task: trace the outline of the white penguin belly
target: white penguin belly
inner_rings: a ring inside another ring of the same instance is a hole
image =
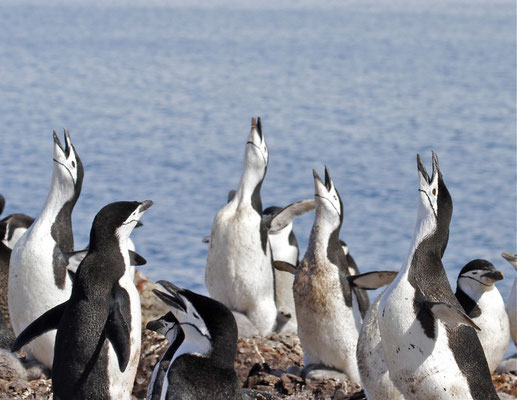
[[[415,317],[413,306],[413,301],[415,293],[414,289],[407,280],[399,278],[390,285],[380,300],[378,315],[379,319],[379,329],[381,334],[386,364],[388,368],[390,378],[406,399],[425,400],[449,399],[453,397],[467,400],[472,398],[467,381],[454,360],[455,358],[449,346],[445,327],[439,320],[435,321],[436,338],[432,340],[426,336],[419,321]]]
[[[507,309],[508,317],[509,315],[511,337],[516,345],[517,343],[517,278],[515,278],[513,284],[512,290],[508,300]]]
[[[130,300],[131,321],[130,336],[130,355],[128,364],[124,372],[120,371],[119,363],[115,352],[110,342],[108,340],[108,367],[109,391],[112,399],[119,399],[128,400],[130,399],[139,361],[141,344],[141,310],[139,294],[130,276],[130,272],[126,271],[124,275],[119,281],[120,286],[128,292]]]
[[[269,246],[266,247],[266,253],[262,248],[259,228],[260,224],[260,216],[253,210],[249,213],[239,212],[233,213],[227,218],[224,207],[216,217],[212,231],[206,267],[205,276],[206,285],[211,297],[223,303],[231,309],[245,313],[261,334],[266,334],[272,331],[276,318],[276,308],[274,298],[273,275]]]
[[[14,333],[18,335],[31,323],[52,308],[68,300],[71,293],[71,281],[66,274],[64,288],[60,289],[56,286],[54,276],[52,264],[52,252],[56,243],[49,236],[33,237],[25,235],[16,245],[13,251],[10,264],[9,284],[8,295],[9,309]],[[24,347],[26,352],[49,368],[52,368],[56,330],[53,330],[36,338]]]
[[[345,372],[353,382],[360,382],[356,356],[356,347],[359,334],[356,328],[352,307],[346,306],[339,279],[337,268],[329,263],[323,276],[308,273],[303,261],[300,269],[297,273],[293,287],[298,325],[298,333],[304,353],[304,365],[321,363]]]
[[[365,316],[359,338],[357,348],[357,360],[362,386],[365,392],[366,396],[369,400],[404,400],[401,394],[391,381],[387,367],[384,358],[384,352],[378,325],[378,308],[382,293],[370,308]]]
[[[504,308],[504,302],[498,290],[494,287],[493,289],[483,293],[477,301],[478,306],[481,310],[481,316],[472,319],[477,324],[481,330],[476,332],[482,345],[491,373],[495,370],[503,358],[510,339],[510,333],[508,316]]]

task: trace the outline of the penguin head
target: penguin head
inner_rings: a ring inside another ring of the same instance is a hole
[[[164,291],[153,289],[153,291],[169,308],[185,335],[185,341],[191,344],[190,348],[192,353],[212,357],[219,362],[227,366],[232,366],[236,355],[237,339],[237,327],[234,316],[229,309],[221,303],[213,299],[176,286],[169,282],[164,280],[156,282],[163,287]]]
[[[262,178],[264,177],[267,168],[269,155],[268,154],[268,149],[262,131],[260,116],[256,120],[253,116],[251,123],[251,130],[246,144],[245,159],[245,166],[257,171]]]
[[[84,173],[83,165],[73,145],[72,144],[68,130],[64,130],[65,147],[63,147],[55,131],[53,132],[54,144],[53,156],[54,166],[54,174],[58,181],[62,191],[68,194],[77,199],[79,196],[81,190]]]
[[[1,215],[5,206],[5,199],[0,193],[0,215]]]
[[[92,225],[90,237],[90,249],[94,249],[103,247],[115,241],[126,244],[130,234],[137,224],[139,220],[145,211],[152,206],[153,203],[150,199],[142,202],[134,201],[131,202],[125,201],[111,203],[102,208],[96,216]]]
[[[178,321],[170,311],[168,313],[156,320],[150,321],[147,323],[146,328],[161,334],[166,337],[169,342],[172,343],[175,341],[178,335],[181,330]]]
[[[16,243],[32,224],[34,222],[34,218],[31,217],[24,214],[11,214],[0,221],[0,241],[4,243],[8,248],[13,249]]]
[[[477,259],[469,262],[463,267],[458,276],[457,283],[458,287],[468,294],[473,294],[488,291],[494,289],[494,283],[505,278],[502,272],[497,270],[488,260]]]
[[[443,239],[440,244],[442,256],[448,240],[449,227],[453,208],[452,199],[444,182],[442,174],[439,168],[438,159],[436,153],[432,152],[433,164],[433,172],[430,178],[422,162],[420,155],[417,153],[417,164],[419,175],[419,220],[425,220],[428,225],[426,229],[430,232],[435,232],[442,235]]]
[[[322,181],[316,171],[313,170],[315,189],[315,206],[317,218],[322,218],[329,223],[331,228],[335,229],[341,226],[343,219],[343,215],[342,210],[343,210],[341,198],[330,176],[329,171],[327,166],[325,166],[325,182]]]

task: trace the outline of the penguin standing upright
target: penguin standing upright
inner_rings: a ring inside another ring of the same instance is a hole
[[[481,330],[477,333],[485,354],[488,365],[491,372],[495,371],[504,356],[510,339],[510,326],[503,299],[494,283],[504,278],[503,273],[499,271],[487,260],[476,259],[469,262],[463,267],[458,276],[457,283],[456,296],[466,313]]]
[[[262,130],[260,118],[253,118],[251,130],[246,145],[244,161],[244,171],[237,191],[229,203],[218,212],[213,220],[205,272],[205,283],[211,297],[221,302],[234,311],[243,312],[255,326],[261,335],[266,335],[273,330],[277,315],[277,309],[275,303],[273,273],[270,248],[267,229],[262,220],[262,204],[260,196],[260,189],[268,166],[268,151]]]
[[[116,202],[103,207],[96,216],[92,225],[88,254],[80,264],[74,279],[73,289],[69,299],[46,312],[27,327],[17,338],[12,350],[16,351],[34,338],[50,330],[57,329],[52,370],[52,381],[55,399],[130,399],[139,360],[141,341],[141,314],[139,294],[131,278],[129,270],[130,265],[127,238],[144,212],[153,204],[148,200],[143,202]]]
[[[510,324],[510,328],[511,336],[515,344],[517,344],[517,274],[515,276],[511,292],[508,300],[506,309],[509,317]],[[510,263],[515,269],[517,272],[517,254],[508,252],[503,252],[501,256]]]
[[[415,232],[406,263],[382,295],[378,310],[378,323],[386,362],[391,380],[406,399],[449,399],[453,397],[479,400],[498,399],[484,354],[476,332],[477,326],[463,311],[450,286],[441,260],[447,244],[452,210],[452,201],[439,168],[437,156],[433,152],[433,175],[429,177],[418,155],[417,160],[419,175],[419,208]]]
[[[84,173],[82,163],[71,141],[69,133],[65,129],[65,149],[54,131],[53,171],[50,192],[42,211],[36,220],[14,246],[10,259],[8,292],[9,312],[14,332],[18,334],[43,313],[67,300],[71,292],[71,281],[66,270],[66,261],[63,256],[63,252],[72,252],[74,245],[71,218],[73,208],[80,194]],[[49,368],[52,366],[52,362],[55,333],[51,332],[38,338],[26,347],[26,352]]]
[[[322,182],[317,173],[313,170],[315,189],[315,219],[310,236],[307,251],[296,272],[293,289],[298,325],[298,333],[304,353],[304,362],[306,370],[312,365],[320,365],[345,372],[354,383],[359,381],[356,359],[356,348],[358,336],[357,322],[360,324],[360,314],[353,310],[352,292],[346,278],[349,274],[346,258],[339,241],[339,232],[343,219],[343,211],[341,199],[332,181],[327,166],[325,172],[325,183]]]

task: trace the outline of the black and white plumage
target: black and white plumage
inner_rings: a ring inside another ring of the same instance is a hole
[[[50,330],[57,329],[52,370],[52,380],[55,399],[130,399],[139,359],[141,340],[141,319],[140,298],[129,272],[129,255],[127,247],[127,239],[139,219],[152,204],[150,200],[142,202],[118,202],[109,204],[99,211],[92,225],[88,253],[79,266],[76,274],[70,299],[49,310],[28,326],[17,338],[12,350],[16,350],[38,336]]]
[[[345,372],[354,383],[359,381],[356,359],[356,348],[361,317],[358,310],[353,309],[352,291],[346,278],[350,274],[346,258],[339,241],[339,233],[343,220],[343,211],[341,199],[330,177],[329,170],[325,167],[325,183],[320,179],[317,173],[313,170],[315,189],[315,219],[312,229],[307,250],[296,272],[293,289],[298,325],[298,333],[304,352],[304,363],[306,368],[312,365],[319,364]]]
[[[476,332],[477,326],[463,311],[450,286],[441,260],[448,241],[452,207],[452,200],[443,180],[436,156],[433,152],[433,175],[429,177],[418,155],[417,160],[419,175],[419,208],[415,232],[406,263],[382,295],[377,310],[379,330],[390,379],[406,399],[449,399],[453,396],[464,399],[498,399],[484,354]]]
[[[457,283],[456,296],[466,313],[480,329],[477,333],[482,346],[491,372],[495,370],[503,358],[510,339],[510,328],[508,316],[505,309],[505,305],[501,295],[495,285],[496,282],[504,278],[503,273],[499,271],[487,260],[476,259],[469,262],[463,267],[458,276]]]
[[[205,283],[211,297],[223,303],[233,311],[241,312],[253,323],[260,333],[264,335],[272,331],[276,322],[277,312],[274,295],[273,271],[267,229],[262,220],[262,204],[260,196],[260,189],[268,166],[268,152],[260,121],[253,118],[251,130],[246,144],[243,174],[238,188],[234,196],[226,206],[219,210],[213,221],[205,272]]]
[[[515,344],[517,344],[517,274],[514,274],[515,277],[509,298],[508,299],[506,308],[510,323],[510,328],[511,336]],[[517,272],[517,254],[508,252],[503,252],[501,256],[510,263],[514,268]]]
[[[215,300],[178,287],[166,281],[158,281],[164,290],[154,290],[155,294],[170,307],[170,312],[158,320],[147,323],[147,328],[164,334],[170,342],[170,346],[155,367],[148,391],[148,399],[185,400],[207,399],[242,400],[242,393],[234,365],[237,348],[237,326],[231,311],[221,303]]]
[[[15,244],[10,259],[8,292],[9,312],[14,332],[18,334],[43,313],[64,302],[69,299],[72,284],[66,270],[66,262],[62,256],[64,252],[74,251],[74,243],[71,219],[72,210],[80,194],[84,173],[81,161],[71,141],[69,133],[65,129],[65,145],[64,149],[54,131],[53,169],[52,180],[49,195],[41,213],[30,227]],[[25,348],[27,352],[50,369],[52,362],[55,332],[50,332],[39,337]]]

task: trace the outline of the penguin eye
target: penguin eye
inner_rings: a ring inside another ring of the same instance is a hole
[[[71,161],[73,162],[71,163],[73,168],[75,168],[75,161]]]
[[[473,275],[477,275],[479,273],[477,272],[473,272]]]
[[[432,193],[434,195],[436,195],[436,190],[437,189],[433,188]]]

